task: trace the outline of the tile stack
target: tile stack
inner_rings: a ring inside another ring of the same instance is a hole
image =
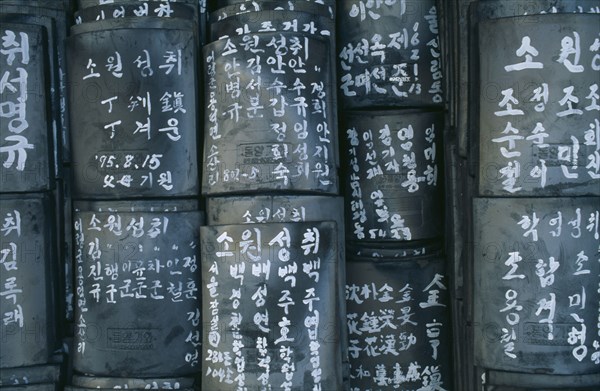
[[[338,155],[335,89],[334,42],[334,8],[332,2],[320,1],[253,2],[231,1],[213,8],[209,18],[209,44],[203,47],[206,73],[204,167],[202,193],[207,196],[208,226],[201,229],[203,305],[203,390],[263,389],[267,388],[337,390],[344,389],[344,371],[347,367],[344,328],[344,262],[343,203],[338,194]]]
[[[74,319],[73,369],[75,373],[68,389],[124,388],[145,389],[193,389],[201,363],[201,297],[198,235],[203,216],[199,209],[200,184],[198,170],[199,131],[198,116],[198,78],[199,18],[202,11],[197,1],[124,1],[98,5],[105,2],[80,1],[68,43],[68,54],[72,139],[75,314]]]
[[[473,317],[475,364],[485,372],[485,388],[491,390],[568,387],[594,389],[600,386],[600,331],[598,319],[600,301],[598,252],[600,248],[600,108],[599,81],[600,69],[599,2],[557,2],[548,8],[546,2],[531,2],[518,8],[513,2],[485,1],[472,6],[473,38],[472,100],[480,102],[471,113],[471,161],[474,168],[472,229],[474,289]]]
[[[68,149],[63,147],[68,136],[64,102],[64,52],[60,39],[66,35],[66,19],[70,6],[68,2],[28,1],[1,1],[0,9],[0,161],[0,316],[0,389],[4,391],[53,390],[60,385],[63,369],[63,351],[61,347],[66,311],[64,285],[64,228],[61,223],[63,176],[63,158],[68,160]]]
[[[346,200],[347,278],[346,292],[350,363],[350,385],[352,390],[399,389],[449,389],[452,383],[451,352],[451,329],[449,309],[449,282],[442,249],[444,232],[443,185],[443,165],[445,121],[440,39],[436,2],[410,0],[377,2],[347,0],[338,2],[338,86],[342,123],[342,168]]]

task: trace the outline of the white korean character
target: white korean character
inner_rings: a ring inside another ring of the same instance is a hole
[[[127,227],[126,226],[126,231],[131,231],[132,236],[135,238],[141,238],[144,234],[145,233],[144,226],[144,218],[140,217],[138,221],[135,217],[132,217]]]
[[[92,58],[89,58],[87,63],[86,65],[86,69],[90,72],[81,79],[85,80],[91,78],[99,78],[101,74],[95,71],[96,64],[93,60]]]
[[[513,109],[513,104],[516,105],[520,102],[513,96],[514,92],[513,88],[509,88],[501,91],[503,98],[498,106],[506,109],[498,111],[497,110],[494,114],[499,117],[507,116],[524,115],[523,111],[519,109]]]
[[[272,158],[274,161],[287,160],[289,151],[288,153],[289,145],[287,144],[272,144],[271,146],[271,150]]]
[[[572,274],[575,275],[580,275],[589,274],[591,273],[590,269],[585,269],[584,266],[585,263],[589,262],[589,260],[588,256],[586,256],[584,251],[582,250],[577,254],[577,258],[575,262],[577,266],[577,270]]]
[[[209,295],[213,299],[219,296],[218,289],[219,284],[215,276],[211,276],[210,281],[207,285],[206,283],[206,288],[208,289]],[[219,270],[215,269],[216,273],[213,273],[218,275],[218,271]]]
[[[252,230],[245,230],[242,234],[241,241],[239,242],[240,250],[240,255],[246,255],[251,261],[256,262],[261,261],[262,248],[261,231],[255,228],[252,232]],[[253,231],[257,238],[253,239],[252,238]]]
[[[290,285],[292,288],[296,286],[296,280],[295,273],[296,275],[298,269],[297,264],[298,263],[294,262],[292,264],[281,267],[278,268],[278,276],[284,279],[285,282],[290,282]],[[269,266],[270,268],[270,264],[269,262]]]
[[[194,330],[196,331],[190,331],[185,341],[186,342],[191,344],[192,346],[197,347],[201,344],[201,334],[199,330]],[[164,385],[160,388],[165,389],[171,389],[169,388],[165,388]],[[171,387],[169,383],[167,387]]]
[[[313,260],[303,264],[303,272],[309,276],[309,278],[310,278],[314,279],[315,283],[319,283],[319,276],[320,278],[319,271],[321,266],[321,262],[320,258],[315,259],[317,260]]]
[[[390,219],[392,223],[390,227],[391,235],[394,239],[403,240],[411,240],[412,236],[411,231],[409,227],[405,227],[405,220],[398,214],[393,214]],[[437,176],[437,171],[435,171],[434,175]]]
[[[99,260],[97,262],[90,264],[89,267],[90,271],[87,277],[91,277],[95,281],[102,281],[104,280],[104,276],[102,274],[102,265]]]
[[[579,103],[579,98],[573,95],[574,86],[570,86],[563,89],[565,96],[558,102],[563,107],[566,103],[567,109],[557,113],[557,117],[563,117],[571,115],[583,115],[583,110],[573,108],[573,103]]]
[[[275,175],[275,179],[280,180],[282,181],[284,186],[286,186],[290,183],[289,176],[290,172],[288,168],[281,162],[278,165],[271,173]]]
[[[517,313],[523,310],[523,306],[518,304],[517,300],[518,296],[518,292],[512,289],[510,289],[505,292],[506,306],[498,312],[503,313],[510,311],[514,311],[508,313],[506,317],[506,321],[512,326],[516,326],[520,321],[520,315]]]
[[[118,279],[119,275],[119,266],[116,262],[112,264],[105,264],[104,267],[104,275],[114,281]]]
[[[261,48],[260,41],[259,37],[255,35],[246,35],[242,37],[242,44],[241,44],[246,52],[250,52],[255,54],[257,53],[264,52],[264,49]],[[281,41],[285,42],[285,38]],[[276,40],[274,37],[272,41]],[[285,48],[279,48],[285,50]],[[283,46],[285,46],[284,42]],[[286,52],[287,54],[287,51],[283,51]]]
[[[169,75],[175,67],[177,70],[177,75],[181,75],[182,67],[182,54],[181,49],[178,49],[177,52],[171,51],[166,51],[163,56],[164,60],[164,64],[160,65],[159,64],[159,68],[164,70],[165,75]]]
[[[135,295],[135,299],[143,299],[147,298],[147,295],[143,293],[148,287],[145,283],[146,277],[139,277],[137,278],[136,279],[136,286],[132,289]]]
[[[540,187],[545,188],[547,177],[547,169],[546,162],[543,158],[539,160],[539,165],[534,166],[530,172],[530,176],[533,178],[540,179]]]
[[[246,90],[251,91],[257,91],[257,92],[262,90],[262,78],[259,76],[255,77],[257,78],[252,77],[251,79],[245,87]]]
[[[154,8],[154,13],[155,13],[157,17],[171,17],[171,16],[174,11],[173,11],[169,2],[161,2],[155,10]]]
[[[113,97],[105,99],[100,102],[103,105],[108,104],[108,113],[112,113],[113,107],[112,101],[118,100],[118,96],[113,96]]]
[[[562,232],[562,212],[558,211],[557,216],[558,217],[551,218],[549,221],[549,225],[553,227],[556,226],[556,230],[550,232],[553,237],[560,237]]]
[[[258,308],[262,307],[266,304],[267,290],[267,285],[263,283],[259,286],[255,292],[251,297],[251,298],[254,302],[256,307]]]
[[[23,328],[24,324],[24,318],[23,309],[21,305],[17,304],[15,309],[11,311],[5,312],[3,318],[3,322],[4,326],[8,326],[13,323],[17,324],[19,328]]]
[[[19,103],[15,103],[11,101],[7,101],[0,103],[0,117],[7,118],[12,118],[8,124],[8,130],[13,133],[18,134],[22,133],[26,129],[28,128],[28,122],[26,118],[26,102],[22,98],[18,98]]]
[[[246,60],[247,68],[249,68],[251,75],[258,76],[259,78],[262,71],[262,68],[261,59],[260,55],[256,55],[254,58],[250,58]]]
[[[3,102],[0,103],[0,117],[11,119],[8,124],[8,130],[12,133],[19,134],[29,127],[26,117],[27,113],[27,81],[28,75],[26,70],[22,68],[18,68],[19,77],[8,80],[10,76],[8,71],[5,72],[0,82],[0,86],[3,93],[5,88],[14,93],[19,92],[19,96],[17,98],[17,103],[4,98],[5,94],[3,94]],[[18,89],[11,83],[18,83],[19,85]]]
[[[537,122],[535,128],[532,130],[531,135],[526,137],[526,140],[531,141],[540,148],[547,148],[549,145],[544,142],[545,138],[549,137],[549,135],[541,122]]]
[[[349,74],[346,74],[341,77],[341,81],[342,83],[339,88],[343,91],[344,96],[350,97],[358,95],[357,94],[357,92],[351,89],[355,84],[351,74],[347,73]]]
[[[0,81],[0,91],[3,95],[3,102],[0,103],[0,117],[7,118],[11,118],[8,124],[8,130],[12,133],[19,134],[28,128],[28,122],[26,118],[27,110],[27,86],[28,74],[26,70],[22,68],[17,68],[19,77],[11,78],[10,71],[6,71],[3,75]],[[16,99],[17,103],[7,99],[8,95],[5,91],[7,89],[12,93],[19,94]]]
[[[155,238],[162,233],[164,233],[162,229],[161,230],[162,222],[160,218],[153,218],[150,222],[150,227],[147,232],[147,236],[154,239]]]
[[[151,61],[149,51],[144,49],[143,54],[138,56],[134,62],[134,63],[137,67],[137,68],[141,70],[140,73],[142,77],[149,77],[153,75],[153,70],[151,66]]]
[[[103,227],[108,229],[108,231],[112,233],[116,236],[121,236],[122,232],[122,228],[121,217],[120,215],[112,215],[112,214],[107,218],[107,222]]]
[[[510,252],[508,258],[504,264],[511,268],[502,278],[504,280],[511,280],[516,278],[519,279],[525,279],[525,275],[521,274],[515,274],[518,268],[518,264],[522,261],[522,257],[521,257],[519,252]]]
[[[172,283],[174,282],[169,282],[169,287],[167,288],[167,292],[172,295],[171,300],[173,302],[181,302],[184,300],[181,298],[183,289],[182,282],[180,281],[176,284]]]
[[[261,277],[261,275],[265,275],[264,276],[265,281],[268,281],[270,276],[271,265],[271,261],[267,260],[266,262],[260,263],[253,263],[252,266],[252,275],[256,277]],[[281,272],[281,267],[280,270]]]
[[[229,55],[234,54],[238,52],[237,48],[233,42],[232,43],[231,39],[227,38],[224,48],[224,49],[221,55],[224,57]]]
[[[114,9],[113,14],[113,18],[124,18],[126,13],[125,10],[124,6],[119,6],[119,7]]]
[[[237,102],[234,103],[228,106],[228,109],[221,115],[225,116],[228,114],[230,120],[234,120],[237,124],[239,121],[239,112],[242,108],[242,106]]]
[[[303,65],[302,60],[308,60],[309,42],[308,37],[301,38],[296,36],[290,37],[290,42],[289,49],[291,53],[295,56],[300,56],[297,61],[298,61],[300,65]],[[304,58],[300,57],[304,54]],[[292,64],[290,61],[290,66]]]
[[[150,140],[151,138],[151,121],[150,117],[146,117],[146,121],[147,122],[143,123],[139,121],[136,121],[136,128],[133,133],[134,134],[138,134],[147,133],[147,139]]]
[[[138,8],[133,11],[136,16],[149,16],[149,7],[148,3],[142,3]]]
[[[270,332],[269,323],[269,314],[267,309],[266,308],[264,314],[259,312],[256,312],[253,318],[254,322],[254,323],[261,331],[265,333],[269,333]]]
[[[600,106],[598,103],[598,99],[600,99],[600,94],[599,96],[598,91],[599,88],[598,84],[594,84],[589,87],[590,91],[589,95],[585,98],[591,101],[590,105],[589,105],[584,109],[587,111],[591,111],[593,110],[600,111]]]
[[[273,26],[271,21],[262,21],[258,32],[273,32],[277,30],[273,27]],[[242,35],[249,34],[250,32],[247,24],[244,25],[243,33],[238,35]],[[289,30],[288,26],[291,22],[284,22],[283,29],[285,31]],[[238,28],[236,31],[239,30]]]
[[[14,271],[18,270],[17,261],[17,245],[12,242],[8,244],[10,248],[1,249],[0,253],[1,257],[0,258],[0,265],[3,265],[6,271]],[[12,255],[11,260],[6,260],[11,253]]]
[[[568,296],[569,300],[569,308],[574,307],[580,307],[577,309],[585,310],[586,298],[586,293],[585,288],[583,285],[581,288],[581,293],[577,293]]]
[[[599,228],[600,212],[596,211],[591,213],[588,219],[588,224],[586,228],[590,233],[594,232],[594,237],[597,241],[600,237],[599,232]]]
[[[600,342],[596,340],[593,342],[593,346],[595,350],[594,354],[593,352],[590,358],[591,360],[594,364],[599,365],[600,363]]]
[[[260,95],[258,94],[254,96],[249,96],[250,103],[250,107],[246,108],[248,118],[263,118],[264,116],[262,113],[258,114],[259,110],[264,110],[264,105],[260,105]]]
[[[295,339],[288,337],[290,330],[289,326],[291,325],[291,321],[287,317],[283,317],[281,321],[277,323],[280,328],[280,337],[273,343],[276,345],[285,342],[294,342]],[[290,359],[289,357],[291,353],[286,354],[284,353],[279,356],[284,359]],[[282,365],[282,372],[286,373],[285,372],[285,367],[287,364]],[[283,345],[280,349],[285,349]],[[289,387],[291,390],[291,381]],[[286,376],[287,381],[288,376]]]
[[[519,136],[519,129],[513,128],[511,122],[508,122],[505,128],[501,133],[507,135],[492,139],[492,142],[497,143],[508,143],[508,147],[501,147],[500,151],[503,156],[508,159],[521,156],[521,152],[513,150],[516,148],[516,141],[525,139],[523,136]]]
[[[585,344],[586,338],[586,330],[587,330],[585,322],[579,315],[575,313],[570,313],[571,317],[580,324],[581,328],[579,331],[574,325],[568,334],[568,338],[567,340],[570,345],[574,345],[576,346],[572,351],[573,356],[580,362],[586,357],[588,352]]]
[[[274,246],[272,245],[276,243],[281,247],[288,247],[288,249],[291,245],[291,237],[288,228],[284,228],[269,242],[269,246]]]
[[[314,21],[310,21],[309,23],[304,23],[302,28],[302,32],[307,33],[310,35],[314,35],[319,30],[316,26]],[[322,30],[324,31],[321,31],[321,35],[328,36],[330,36],[330,32],[326,30]],[[297,19],[295,19],[294,22],[297,22]]]
[[[573,146],[563,145],[558,146],[558,150],[557,159],[560,161],[564,161],[569,162],[571,166],[571,170],[577,170],[578,166],[578,156],[580,147],[579,142],[577,138],[571,135],[572,145]],[[567,164],[561,164],[562,173],[566,178],[570,179],[574,179],[578,178],[579,174],[577,173],[569,172],[569,168]]]
[[[190,278],[188,278],[186,284],[186,289],[182,292],[185,294],[185,298],[188,299],[193,300],[197,300],[197,295],[198,289],[196,286],[196,281]]]
[[[417,174],[416,170],[412,169],[407,174],[407,180],[400,185],[404,188],[407,188],[408,192],[411,193],[417,192],[419,189],[419,179],[417,178]],[[414,162],[414,153],[411,153],[412,158],[408,158],[409,155],[404,154],[404,166],[413,164],[408,162]]]
[[[525,60],[523,62],[505,66],[504,68],[506,72],[516,71],[520,71],[526,69],[541,69],[544,67],[542,63],[533,61],[533,57],[538,56],[539,52],[531,44],[531,40],[529,36],[524,36],[522,39],[521,46],[517,49],[516,53],[518,57],[525,57]]]
[[[522,235],[525,237],[531,236],[531,238],[534,242],[538,242],[538,237],[537,226],[540,220],[537,216],[536,212],[534,212],[530,218],[528,215],[522,215],[521,220],[517,224],[526,232]]]
[[[243,285],[245,269],[246,269],[246,265],[243,261],[241,263],[230,265],[230,275],[231,277],[240,281],[240,285]]]
[[[374,34],[371,40],[370,53],[371,57],[379,57],[379,63],[384,65],[386,57],[385,54],[386,45],[381,44],[383,37],[379,34]],[[377,60],[372,60],[375,61]]]
[[[538,259],[538,263],[536,265],[536,274],[539,278],[541,287],[545,288],[554,284],[555,278],[554,273],[559,269],[560,264],[557,260],[556,262],[554,257],[549,257],[549,260],[547,264],[543,259]],[[550,268],[546,271],[546,266]]]
[[[581,209],[577,207],[576,212],[576,218],[568,222],[568,225],[572,226],[574,232],[571,233],[571,236],[576,239],[580,238],[581,236]]]
[[[531,102],[538,102],[534,108],[536,112],[542,112],[545,110],[545,106],[548,102],[549,91],[547,83],[542,83],[542,85],[533,90],[534,94],[530,101]]]
[[[185,358],[186,362],[190,364],[191,367],[194,367],[198,365],[199,357],[200,359],[200,354],[196,348],[194,351],[190,353],[186,353]]]
[[[287,123],[283,122],[281,123],[271,123],[270,126],[271,130],[275,132],[277,135],[277,141],[279,142],[283,142],[286,138],[287,127]],[[263,106],[257,106],[257,109],[263,109]],[[251,105],[253,104],[251,99]],[[262,119],[262,114],[260,116]]]
[[[593,179],[600,179],[600,154],[598,150],[597,150],[592,153],[588,155],[587,160],[588,160],[588,164],[586,165],[586,169],[588,169],[588,175]]]
[[[201,314],[200,309],[196,308],[195,311],[191,312],[187,312],[187,321],[189,321],[193,326],[197,326],[200,324],[201,318]]]
[[[596,53],[593,58],[591,64],[592,69],[595,71],[600,71],[600,53]],[[600,38],[595,38],[594,42],[592,44],[589,48],[590,52],[596,52],[600,51]]]
[[[580,37],[577,32],[573,32],[574,39],[569,36],[565,36],[561,41],[561,48],[559,57],[556,62],[562,63],[571,73],[579,73],[584,72],[584,67],[578,64],[580,57]],[[573,57],[573,61],[570,60],[571,54]]]
[[[258,213],[256,217],[256,222],[261,223],[265,223],[269,221],[270,221],[271,216],[271,212],[270,208],[262,208]],[[246,223],[252,223],[251,216],[252,218],[252,214],[247,210],[244,215],[243,217],[246,218]]]
[[[515,359],[517,356],[513,353],[515,349],[514,343],[517,339],[515,330],[512,327],[511,330],[506,328],[502,328],[502,335],[500,340],[504,345],[504,353],[509,357]]]
[[[0,291],[0,296],[10,301],[12,300],[12,304],[16,306],[17,304],[17,295],[22,294],[22,289],[17,288],[17,277],[10,277],[5,280],[4,285],[4,291]]]
[[[281,290],[282,295],[279,299],[277,305],[282,308],[284,309],[284,312],[287,316],[289,313],[289,307],[295,305],[295,303],[291,296],[291,292],[288,290],[283,290],[282,292]]]
[[[11,67],[18,54],[21,58],[21,64],[29,64],[30,57],[29,54],[29,42],[27,33],[21,32],[18,33],[19,39],[13,30],[5,30],[5,33],[2,37],[2,49],[0,49],[1,54],[7,57],[6,62]],[[17,40],[20,39],[20,42]]]
[[[109,72],[111,72],[112,75],[117,78],[122,78],[123,74],[122,69],[122,65],[121,56],[119,52],[115,52],[114,56],[112,56],[108,57],[106,67]]]
[[[170,118],[167,122],[167,127],[159,128],[158,132],[162,133],[166,133],[166,134],[170,140],[175,141],[176,141],[180,140],[182,136],[180,135],[178,125],[178,120],[175,118]]]
[[[105,10],[100,10],[98,15],[96,16],[95,21],[101,21],[106,19],[106,15]]]
[[[115,137],[116,133],[116,128],[117,126],[122,124],[122,120],[118,120],[104,126],[104,129],[110,131],[110,139],[112,139]]]
[[[233,256],[235,254],[231,251],[229,251],[230,246],[233,242],[233,238],[229,236],[227,232],[225,230],[217,239],[217,243],[222,246],[218,248],[224,250],[216,252],[216,256],[220,258]]]
[[[5,237],[15,231],[19,238],[21,234],[21,216],[19,210],[13,210],[12,212],[8,212],[4,218],[4,220],[0,229],[0,233],[3,233]]]
[[[296,79],[293,85],[289,90],[292,91],[296,91],[296,95],[299,97],[301,96],[306,87],[301,81],[299,78],[296,78]]]
[[[311,228],[313,229],[308,229],[304,232],[301,247],[304,251],[304,255],[308,255],[309,253],[316,254],[318,253],[320,244],[320,231],[316,228]]]

